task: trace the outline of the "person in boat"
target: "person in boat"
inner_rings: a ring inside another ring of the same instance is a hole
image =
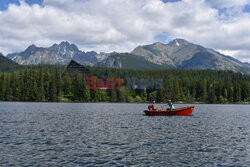
[[[167,110],[174,110],[175,108],[171,100],[169,100],[167,104],[169,107]]]
[[[175,108],[172,102],[171,101],[170,99],[167,104],[168,105],[164,105],[160,106],[162,107],[162,111],[164,106],[168,106],[170,107],[166,109],[169,110],[174,110]]]
[[[148,110],[151,111],[151,110],[155,110],[158,109],[154,107],[155,101],[153,101],[151,105],[148,106]]]

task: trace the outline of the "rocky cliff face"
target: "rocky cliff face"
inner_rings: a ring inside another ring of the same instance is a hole
[[[105,59],[100,63],[99,62],[98,66],[106,67],[115,68],[122,68],[124,67],[124,63],[126,62],[122,62],[121,58],[119,57],[121,56],[116,53],[113,53],[113,54]]]
[[[112,54],[101,62],[97,63],[97,66],[114,68],[118,68],[135,69],[147,70],[158,69],[162,69],[167,68],[169,67],[159,65],[151,62],[145,59],[145,57],[136,55],[129,53],[112,53]]]
[[[29,46],[25,51],[18,53],[9,54],[6,56],[19,64],[67,64],[73,59],[81,63],[82,64],[88,65],[92,65],[96,64],[98,60],[97,59],[96,57],[97,53],[93,51],[91,52],[86,52],[86,53],[79,50],[76,45],[68,43],[69,42],[62,42],[59,44],[55,44],[51,47],[47,48],[38,47],[34,45]]]

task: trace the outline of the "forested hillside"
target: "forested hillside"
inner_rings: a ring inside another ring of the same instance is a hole
[[[115,69],[95,67],[89,67],[93,74],[107,78],[121,78],[125,80],[125,82],[122,89],[116,90],[92,90],[86,89],[86,82],[85,77],[77,73],[71,79],[67,74],[64,67],[49,66],[40,66],[38,67],[27,67],[25,70],[8,73],[0,73],[0,101],[37,101],[46,102],[59,101],[92,102],[146,102],[154,100],[158,102],[165,102],[169,99],[171,99],[175,102],[179,101],[188,102],[192,102],[197,101],[207,103],[233,103],[250,102],[250,76],[232,72],[205,70],[159,70],[145,71],[135,70]],[[143,90],[135,89],[136,90],[126,88],[126,77],[135,77],[139,79],[143,78],[145,79],[160,78],[164,80],[163,89],[156,90],[152,89]]]
[[[15,62],[5,57],[0,53],[0,71],[8,71],[15,70],[23,68]]]

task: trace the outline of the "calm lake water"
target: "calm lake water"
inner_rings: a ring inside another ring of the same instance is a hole
[[[144,116],[143,110],[147,108],[147,104],[92,103],[12,103],[2,102],[0,105],[0,166],[127,166],[131,165],[138,166],[250,166],[250,105],[212,105],[200,104],[196,105],[192,116],[164,116],[152,117]],[[188,106],[176,104],[176,107]]]

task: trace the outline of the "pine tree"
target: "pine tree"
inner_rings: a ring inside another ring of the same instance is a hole
[[[196,84],[195,81],[191,87],[192,101],[195,101],[196,99],[196,94],[197,96],[196,91]]]
[[[4,74],[2,74],[0,80],[0,101],[6,100],[5,99],[5,90],[6,88],[5,89],[6,83],[5,85],[6,80],[5,82],[5,78]]]
[[[234,100],[234,88],[231,86],[229,89],[228,97],[228,101],[232,103]]]
[[[38,96],[39,96],[38,101],[45,102],[45,96],[44,81],[44,77],[42,69],[40,69],[39,76],[38,87],[39,91]]]
[[[90,92],[88,88],[87,90],[86,77],[84,76],[83,75],[82,80],[81,84],[82,82],[81,86],[83,93],[83,98],[84,102],[89,102],[91,98],[90,97]]]
[[[223,91],[224,102],[227,102],[228,92],[226,88],[224,86]]]
[[[54,101],[52,102],[57,101],[57,89],[56,84],[55,75],[53,72],[50,84],[49,93],[50,91],[49,100],[50,101]]]
[[[51,76],[49,72],[47,71],[46,70],[44,77],[44,85],[45,97],[45,101],[49,101],[50,99],[50,94],[51,96],[50,92],[50,88],[51,84],[50,85],[51,77]]]
[[[211,83],[209,87],[208,102],[209,103],[216,103],[217,99],[215,93],[215,87],[213,83]]]
[[[72,87],[73,97],[74,100],[79,100],[80,98],[79,90],[80,86],[81,79],[80,78],[80,74],[79,73],[75,73],[74,76],[72,83]]]
[[[13,93],[12,95],[13,92],[10,85],[10,80],[8,75],[7,74],[5,85],[6,89],[5,93],[5,97],[4,100],[8,101],[12,101],[13,99]]]
[[[144,89],[142,94],[141,97],[143,102],[146,102],[147,100],[147,93],[145,89]],[[165,99],[165,98],[164,97],[164,99]]]
[[[74,100],[78,101],[82,101],[87,102],[89,101],[91,97],[94,98],[94,96],[95,90],[91,90],[92,94],[92,97],[91,95],[90,97],[90,92],[86,87],[86,81],[85,76],[80,75],[79,73],[75,73],[72,83],[72,88],[73,96]]]
[[[23,80],[17,80],[16,82],[17,84],[16,85],[15,92],[14,101],[20,101],[21,99],[21,81]]]
[[[28,101],[29,99],[29,93],[30,95],[29,91],[28,80],[29,80],[28,76],[29,76],[28,72],[28,68],[27,70],[26,68],[22,75],[22,79],[21,83],[22,85],[21,90],[22,88],[21,93],[22,91],[21,96],[21,100],[24,101]]]
[[[241,86],[242,88],[241,87],[242,93],[241,94],[243,102],[244,101],[248,101],[248,98],[250,101],[250,83],[246,82],[248,81],[243,81]]]
[[[32,99],[31,101],[39,101],[40,100],[38,88],[37,83],[34,79],[33,85],[33,89],[31,97],[32,96],[31,100]]]
[[[168,79],[165,85],[166,88],[165,93],[166,91],[165,96],[167,99],[172,99],[173,101],[174,93],[173,88],[174,88],[173,84],[173,80],[169,79],[169,81]],[[148,99],[151,101],[153,100]]]
[[[180,99],[179,100],[183,101],[184,100],[185,102],[185,96],[183,90],[183,83],[181,79],[179,83]]]
[[[17,83],[16,82],[16,73],[14,72],[12,72],[10,78],[10,87],[12,91],[12,98],[10,99],[15,100],[16,94]]]
[[[117,102],[117,98],[116,89],[111,89],[110,101],[113,102]]]
[[[180,99],[180,94],[179,87],[179,83],[177,79],[175,80],[174,81],[174,86],[173,84],[174,88],[173,101],[179,101]]]
[[[187,91],[186,99],[189,103],[191,100],[191,96],[189,88]]]
[[[63,80],[63,86],[62,86],[64,94],[70,94],[71,92],[71,80],[69,76],[68,75],[64,75]]]
[[[122,88],[122,89],[117,90],[117,97],[119,102],[127,102],[129,94],[129,92],[126,88]],[[108,97],[108,94],[107,95]]]
[[[32,67],[29,71],[27,82],[26,85],[27,83],[28,92],[27,97],[28,95],[27,99],[28,97],[28,101],[36,101],[37,96],[38,92],[38,90],[36,80],[36,76],[35,71]]]
[[[241,89],[239,85],[236,87],[236,102],[241,102]]]
[[[207,80],[205,79],[204,78],[203,83],[202,87],[203,85],[202,90],[202,98],[203,102],[206,102],[207,100]]]
[[[164,92],[160,89],[158,90],[157,91],[156,100],[157,102],[161,102],[165,101],[164,94]]]
[[[55,74],[56,83],[57,91],[57,96],[60,96],[62,93],[62,85],[63,85],[61,76],[58,70],[59,69],[56,69]]]

